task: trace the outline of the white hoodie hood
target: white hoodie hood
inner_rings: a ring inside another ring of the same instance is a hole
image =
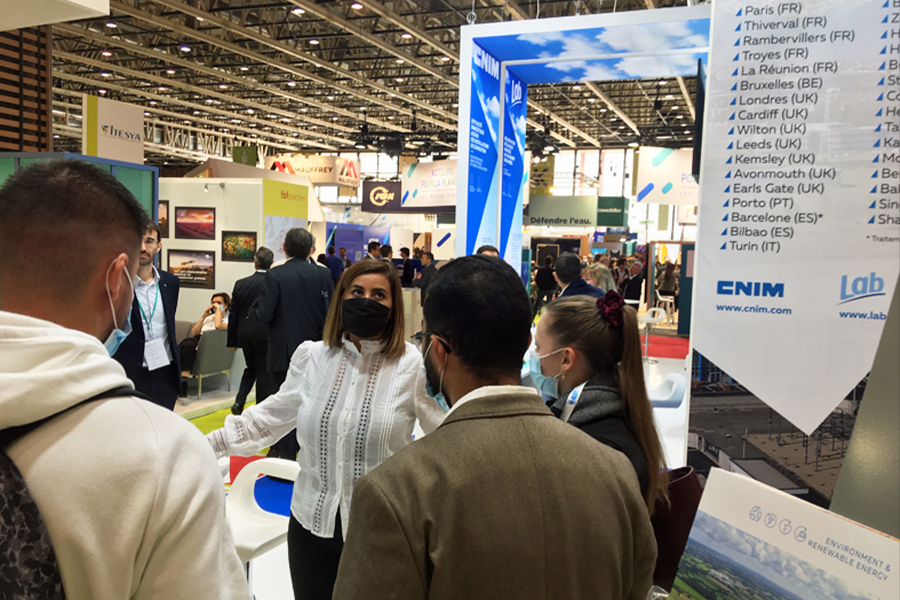
[[[0,429],[31,423],[58,413],[91,397],[111,389],[124,386],[133,389],[133,385],[118,362],[112,359],[101,342],[90,335],[46,321],[0,310]]]

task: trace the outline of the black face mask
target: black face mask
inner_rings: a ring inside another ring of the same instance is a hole
[[[344,300],[342,307],[342,321],[345,328],[351,333],[363,339],[373,338],[385,330],[390,314],[390,308],[369,298],[351,298]]]

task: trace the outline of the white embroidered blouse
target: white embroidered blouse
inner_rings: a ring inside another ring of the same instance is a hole
[[[417,417],[424,432],[429,433],[438,426],[446,414],[425,392],[425,373],[421,354],[408,342],[404,355],[389,359],[381,353],[383,342],[361,341],[362,353],[345,337],[342,348],[328,348],[321,342],[306,342],[299,346],[292,357],[286,380],[277,393],[238,416],[227,415],[224,427],[207,435],[218,457],[229,455],[252,455],[275,442],[296,427],[300,449],[297,460],[301,468],[293,489],[291,512],[303,527],[319,537],[333,537],[338,507],[342,518],[342,530],[346,536],[353,488],[356,481],[412,441],[413,428]]]

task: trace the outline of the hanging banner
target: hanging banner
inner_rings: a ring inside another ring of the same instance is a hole
[[[697,350],[809,435],[871,369],[900,267],[900,150],[896,149],[900,108],[900,27],[889,22],[898,14],[897,0],[850,0],[838,4],[821,0],[799,3],[717,0],[707,91],[701,201],[693,342]]]
[[[598,196],[589,196],[531,196],[529,203],[525,210],[524,224],[531,226],[573,227],[594,227],[598,218]]]
[[[552,195],[551,189],[554,183],[555,167],[555,155],[552,155],[540,158],[539,162],[532,164],[530,171],[531,183],[530,194],[539,195],[547,196]]]
[[[628,198],[622,197],[598,197],[597,204],[596,226],[624,227],[628,225],[628,214],[630,202]]]
[[[455,212],[456,191],[457,183],[457,160],[443,160],[424,163],[414,163],[401,172],[402,194],[400,198],[400,206],[404,212],[435,213],[450,213]]]
[[[143,160],[144,124],[144,112],[142,107],[84,94],[82,98],[83,123],[82,138],[82,154],[114,160],[142,164]]]
[[[258,146],[254,145],[250,145],[248,146],[233,146],[232,151],[232,161],[241,164],[254,166],[258,164]]]
[[[897,600],[900,595],[896,572],[900,565],[900,541],[742,475],[713,468],[707,482],[676,577],[671,597],[697,599],[729,598],[737,600],[768,598],[808,600]]]
[[[503,144],[501,178],[500,211],[500,231],[496,246],[500,252],[500,257],[512,265],[517,266],[522,264],[522,252],[523,202],[527,184],[527,170],[525,166],[526,147],[527,85],[507,68],[504,75],[505,82],[504,101],[501,107],[503,114]]]
[[[306,176],[315,185],[336,185],[340,186],[358,188],[360,184],[360,169],[358,161],[338,156],[326,156],[295,154],[285,154],[274,156],[267,156],[265,160],[266,169],[290,174]]]
[[[363,192],[361,210],[366,212],[381,213],[389,213],[410,212],[403,209],[401,204],[402,192],[402,187],[400,182],[387,181],[363,181]]]
[[[691,149],[675,149],[644,146],[636,154],[635,161],[636,173],[633,193],[641,203],[653,203],[679,205],[697,205],[699,196],[699,185],[691,173],[693,152]]]

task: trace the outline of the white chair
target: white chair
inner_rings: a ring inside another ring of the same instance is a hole
[[[255,484],[260,475],[268,475],[291,481],[295,481],[300,469],[299,465],[294,461],[272,458],[265,458],[248,463],[237,475],[226,498],[226,513],[232,532],[238,556],[243,563],[247,563],[251,560],[286,542],[289,522],[289,517],[267,512],[258,505],[254,493]]]
[[[649,342],[649,333],[653,325],[661,323],[667,318],[664,310],[655,307],[649,309],[645,314],[638,317],[637,321],[645,324],[644,351],[643,361],[653,365],[659,361],[653,359],[648,356]]]
[[[668,324],[675,325],[674,314],[674,296],[660,296],[659,290],[655,290],[657,304],[665,306],[665,312]]]
[[[670,373],[658,388],[648,391],[648,396],[652,404],[653,408],[679,408],[684,401],[687,384],[686,378],[682,375],[675,373]]]

